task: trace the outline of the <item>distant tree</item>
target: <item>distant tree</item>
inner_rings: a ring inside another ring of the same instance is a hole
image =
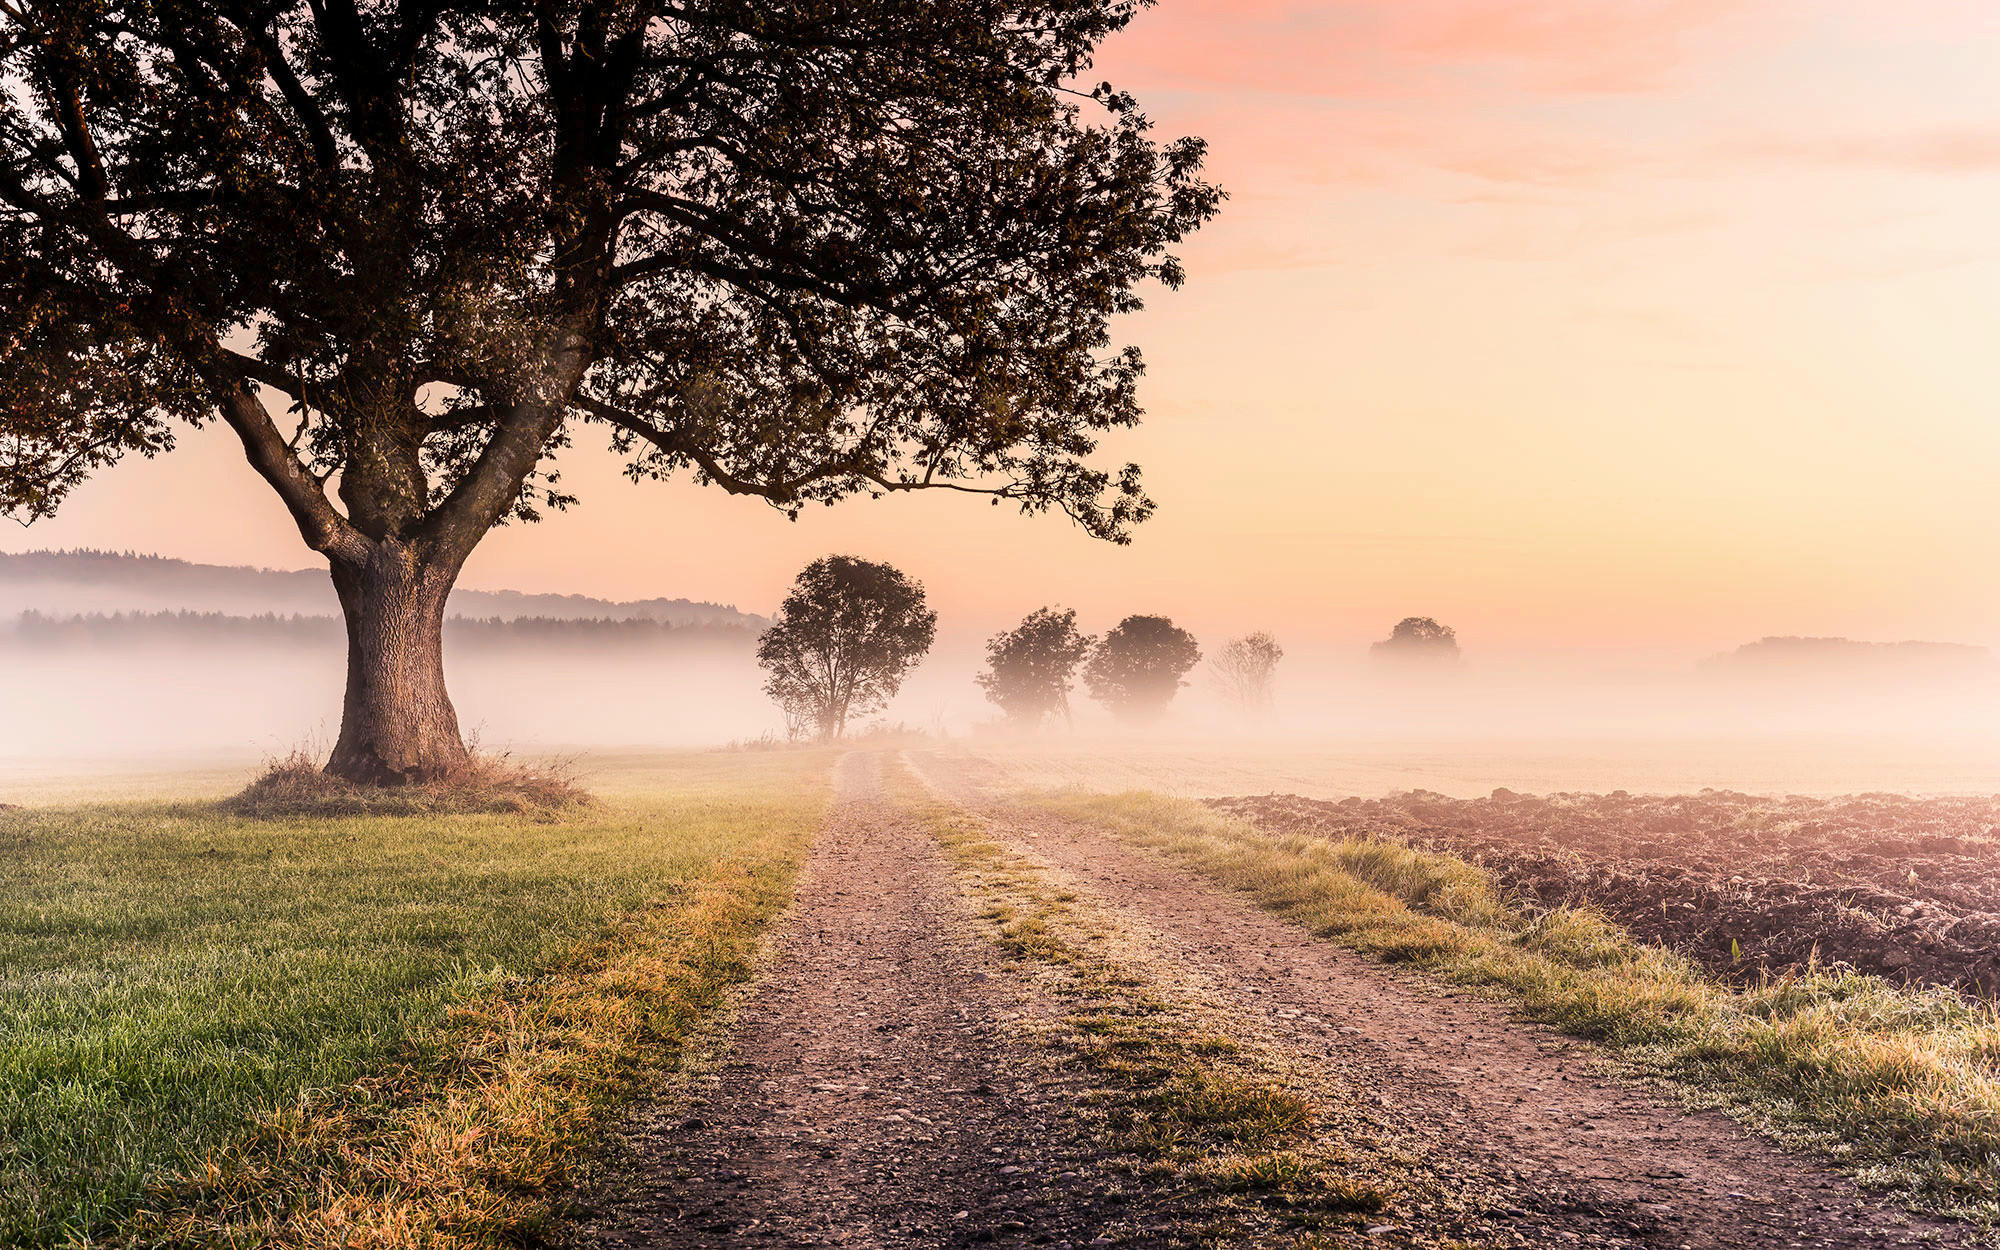
[[[774,694],[784,721],[787,740],[796,742],[818,735],[819,727],[815,710],[802,691],[798,689],[787,689]]]
[[[1137,721],[1154,718],[1162,714],[1202,656],[1196,638],[1164,617],[1136,615],[1123,619],[1094,647],[1084,673],[1093,697],[1107,705],[1121,719]]]
[[[802,571],[758,645],[758,661],[768,673],[765,689],[786,714],[789,731],[809,724],[823,741],[840,737],[851,717],[880,709],[894,696],[907,672],[928,652],[934,638],[936,614],[927,607],[923,587],[891,566],[847,556],[830,556],[815,561]]]
[[[1111,320],[1184,276],[1171,250],[1217,209],[1198,139],[1160,140],[1131,96],[1089,76],[1100,45],[1145,6],[1140,0],[950,3],[903,0],[5,0],[0,3],[0,513],[28,522],[52,513],[85,477],[122,459],[168,453],[184,428],[224,425],[330,571],[347,624],[349,670],[340,733],[326,768],[359,783],[400,784],[453,774],[467,752],[445,684],[441,619],[453,582],[491,528],[570,503],[554,459],[581,438],[603,438],[635,479],[693,478],[787,511],[858,495],[954,489],[1068,514],[1095,536],[1120,541],[1151,509],[1135,468],[1095,464],[1099,437],[1139,421],[1139,355],[1112,341]],[[629,534],[606,555],[638,542],[685,543],[686,533]]]
[[[1067,723],[1070,718],[1069,694],[1078,668],[1089,652],[1092,639],[1076,630],[1074,610],[1045,607],[1030,614],[1015,628],[995,635],[986,645],[988,669],[977,677],[989,700],[999,706],[1010,720],[1029,728],[1037,727],[1048,717],[1059,713]]]
[[[1425,663],[1446,663],[1455,661],[1461,656],[1454,629],[1427,617],[1410,617],[1402,620],[1394,628],[1390,637],[1372,645],[1371,652],[1377,659]]]
[[[1274,700],[1275,670],[1285,654],[1275,638],[1266,631],[1229,641],[1210,662],[1210,669],[1218,688],[1225,698],[1249,716],[1260,718],[1270,715]]]

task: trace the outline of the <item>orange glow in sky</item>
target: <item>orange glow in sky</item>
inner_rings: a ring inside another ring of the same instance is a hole
[[[1032,520],[961,497],[858,500],[790,523],[763,505],[681,483],[631,485],[589,438],[563,460],[583,504],[540,525],[496,531],[470,563],[464,584],[630,597],[682,594],[768,612],[802,563],[831,549],[896,561],[928,584],[949,629],[983,633],[1047,601],[1072,605],[1098,630],[1129,611],[1169,612],[1205,634],[1272,628],[1293,645],[1363,643],[1409,613],[1452,622],[1473,651],[1611,647],[1698,653],[1774,632],[2000,643],[2000,5],[1987,0],[1164,0],[1106,48],[1097,74],[1134,91],[1164,132],[1207,136],[1213,176],[1232,193],[1219,220],[1184,249],[1191,281],[1119,327],[1148,354],[1147,425],[1110,443],[1108,458],[1140,460],[1162,511],[1125,550],[1095,543],[1057,517]],[[211,562],[307,567],[313,558],[222,432],[202,433],[162,461],[122,465],[78,493],[55,521],[0,533],[0,549],[85,545],[146,550]]]

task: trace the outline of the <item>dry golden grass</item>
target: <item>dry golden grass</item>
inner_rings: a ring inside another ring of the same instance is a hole
[[[1068,889],[1041,866],[991,840],[977,816],[926,798],[906,775],[897,787],[899,798],[920,816],[940,843],[993,943],[1029,967],[1063,1012],[1046,1038],[1102,1083],[1101,1111],[1110,1143],[1246,1221],[1272,1222],[1291,1231],[1352,1226],[1359,1217],[1382,1210],[1392,1199],[1383,1174],[1363,1175],[1347,1165],[1353,1157],[1311,1099],[1279,1075],[1275,1058],[1232,1034],[1219,1008],[1150,967],[1138,941],[1108,909]]]
[[[551,818],[591,803],[591,795],[576,782],[570,767],[561,762],[531,763],[473,752],[453,773],[419,784],[388,787],[364,786],[327,774],[310,754],[296,750],[272,763],[244,789],[219,805],[229,814],[261,819],[358,816],[420,816],[495,814]]]
[[[251,1134],[208,1156],[192,1176],[158,1186],[118,1240],[144,1245],[380,1248],[496,1246],[548,1229],[570,1188],[583,1180],[602,1121],[641,1087],[644,1077],[672,1066],[704,1021],[722,1005],[727,988],[749,974],[757,935],[787,896],[796,851],[780,846],[755,848],[704,876],[679,897],[654,903],[553,969],[452,1009],[439,1024],[416,1035],[394,1066],[333,1095],[262,1117]]]
[[[1531,1018],[1603,1044],[1629,1067],[1672,1082],[1694,1101],[1720,1106],[1785,1141],[1818,1150],[1862,1179],[1920,1205],[1990,1221],[2000,1218],[2000,1018],[1991,1004],[1969,1002],[1948,991],[1902,989],[1873,977],[1823,970],[1740,989],[1716,983],[1673,953],[1642,944],[1598,914],[1575,908],[1530,915],[1500,899],[1477,867],[1452,856],[1420,851],[1392,841],[1273,836],[1195,802],[1142,793],[1108,796],[1069,794],[1033,796],[1029,802],[1099,827],[1247,893],[1264,907],[1355,950],[1508,996]]]

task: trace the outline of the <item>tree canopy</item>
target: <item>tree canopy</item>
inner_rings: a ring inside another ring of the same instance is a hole
[[[1450,662],[1459,659],[1460,650],[1454,629],[1428,617],[1408,617],[1397,623],[1388,639],[1372,644],[1371,653],[1379,659],[1395,661]]]
[[[1094,698],[1105,704],[1123,720],[1144,720],[1161,716],[1202,656],[1196,638],[1163,616],[1132,615],[1110,630],[1092,651],[1084,676]]]
[[[1096,534],[1117,539],[1150,508],[1133,471],[1087,467],[1097,432],[1136,421],[1139,356],[1109,347],[1107,317],[1138,307],[1142,281],[1180,282],[1170,247],[1215,210],[1196,139],[1157,144],[1133,99],[1109,87],[1073,91],[1099,42],[1130,20],[1133,0],[1033,0],[977,5],[916,0],[501,0],[4,0],[0,24],[0,506],[26,520],[50,513],[93,468],[171,448],[177,425],[227,420],[318,549],[339,552],[356,537],[453,535],[569,502],[546,458],[585,424],[599,425],[637,478],[683,471],[789,510],[855,493],[953,486],[1069,513]],[[344,515],[322,489],[339,473]]]
[[[1032,729],[1051,716],[1061,715],[1066,721],[1070,716],[1069,693],[1073,687],[1076,671],[1090,650],[1092,639],[1077,629],[1075,610],[1044,607],[1029,614],[1016,628],[998,633],[985,644],[989,667],[976,678],[990,701],[999,706],[1010,720]]]
[[[927,607],[923,587],[890,565],[838,555],[815,560],[801,572],[758,646],[758,660],[767,672],[766,691],[786,714],[788,727],[809,728],[824,740],[840,737],[851,718],[879,710],[895,695],[908,671],[927,654],[935,635],[936,613]]]

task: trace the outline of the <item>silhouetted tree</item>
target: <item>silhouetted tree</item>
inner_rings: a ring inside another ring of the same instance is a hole
[[[1251,717],[1260,718],[1270,715],[1274,701],[1275,671],[1285,652],[1273,636],[1265,631],[1229,641],[1210,661],[1210,668],[1218,688],[1225,698]]]
[[[1182,280],[1170,248],[1214,213],[1220,194],[1200,179],[1201,141],[1156,142],[1132,98],[1107,86],[1074,92],[1098,45],[1142,7],[1132,0],[147,0],[143,3],[0,2],[0,510],[26,521],[49,515],[87,474],[129,456],[170,451],[179,428],[220,420],[329,566],[345,617],[349,664],[341,730],[327,769],[354,780],[392,784],[452,773],[466,753],[442,671],[444,597],[490,527],[568,505],[551,457],[594,424],[638,479],[682,473],[786,510],[860,494],[951,488],[1068,514],[1094,535],[1118,541],[1152,509],[1133,468],[1090,467],[1099,432],[1136,423],[1139,356],[1111,346],[1108,318],[1139,307],[1141,284]]]
[[[823,740],[840,737],[850,717],[878,710],[897,692],[906,673],[926,654],[934,638],[936,614],[926,606],[923,587],[890,565],[844,556],[831,556],[814,561],[800,574],[758,646],[758,660],[768,673],[765,689],[785,713],[790,732],[799,724],[811,724]]]
[[[1084,673],[1093,697],[1106,704],[1120,719],[1143,720],[1156,717],[1165,711],[1189,671],[1202,659],[1196,638],[1163,617],[1138,615],[1126,617],[1094,647]]]
[[[1048,716],[1060,714],[1067,723],[1071,716],[1069,698],[1077,669],[1090,650],[1091,639],[1077,630],[1074,610],[1045,607],[1030,614],[1015,628],[995,635],[986,645],[988,669],[976,677],[990,701],[999,706],[1011,721],[1030,728],[1038,727]]]
[[[1410,617],[1398,622],[1388,639],[1372,644],[1370,653],[1382,660],[1439,663],[1456,661],[1461,655],[1454,630],[1428,617]]]

